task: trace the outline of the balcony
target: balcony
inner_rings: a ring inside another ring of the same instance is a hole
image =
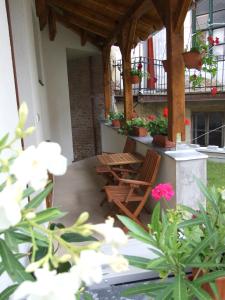
[[[209,74],[203,71],[191,70],[185,69],[185,87],[186,101],[207,100],[224,100],[224,96],[222,95],[225,91],[225,56],[216,56],[217,64],[217,73],[215,77],[213,77]],[[146,57],[133,57],[132,60],[132,67],[141,63],[142,65],[142,70],[151,74],[149,79],[147,78],[142,78],[141,83],[132,85],[133,95],[141,102],[165,102],[167,99],[167,74],[164,69],[162,61],[157,59],[150,59]],[[121,99],[123,96],[122,64],[122,60],[114,60],[112,67],[112,80],[114,84],[114,92],[117,99]],[[194,89],[190,80],[190,76],[194,74],[202,76],[204,80],[200,86]],[[211,91],[213,87],[217,87],[217,94],[212,96]]]

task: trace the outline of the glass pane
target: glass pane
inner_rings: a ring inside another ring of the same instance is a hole
[[[204,14],[208,13],[209,7],[209,0],[205,0],[201,1],[197,4],[196,15]]]
[[[220,23],[218,24],[213,24],[216,25],[221,25],[222,27],[223,23],[225,27],[225,10],[221,11],[220,11],[213,13],[213,23]]]
[[[213,9],[214,11],[218,10],[225,9],[225,1],[223,0],[213,0]]]
[[[209,145],[216,145],[221,147],[222,145],[222,128],[218,128],[221,127],[223,124],[223,113],[216,112],[214,113],[210,113],[209,116],[209,131],[216,129],[215,131],[209,133]]]
[[[204,14],[206,15],[203,15],[196,17],[196,26],[197,30],[199,30],[206,29],[208,26],[208,14]]]
[[[194,143],[201,144],[199,145],[204,146],[205,144],[206,135],[203,135],[206,133],[205,122],[205,114],[203,113],[195,113],[194,116],[193,136],[195,138]]]

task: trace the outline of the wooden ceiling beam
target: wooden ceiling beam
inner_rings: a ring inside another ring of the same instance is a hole
[[[82,30],[83,32],[83,30],[75,25],[68,22],[67,18],[56,12],[55,11],[56,20],[61,24],[72,31],[79,35],[82,40]],[[86,32],[86,37],[87,41],[88,41],[94,45],[101,50],[102,50],[102,46],[104,43],[104,39],[99,37],[97,38],[95,38],[87,33]],[[81,45],[82,43],[82,41],[81,40]]]
[[[107,43],[112,45],[115,41],[122,30],[128,24],[134,20],[138,20],[150,7],[150,1],[148,0],[136,0],[134,4],[135,5],[130,6],[126,13],[120,20],[117,26],[110,36],[107,40]]]
[[[78,17],[75,17],[70,14],[66,13],[64,16],[68,21],[69,23],[73,24],[82,29],[87,31],[88,32],[93,33],[101,37],[107,38],[109,36],[110,32],[99,26],[95,25],[90,22],[86,21],[82,18]]]
[[[174,30],[178,32],[182,29],[186,15],[187,15],[188,10],[190,7],[193,1],[191,0],[183,0],[178,2],[178,8],[176,9],[176,13],[174,17]]]
[[[121,17],[127,10],[127,6],[121,3],[116,3],[116,1],[100,0],[86,0],[81,2],[86,2],[86,6],[87,4],[90,9],[90,7],[94,9],[95,9],[112,14],[115,14],[116,16],[120,15]],[[82,4],[83,6],[83,3]]]
[[[54,41],[56,34],[56,19],[54,11],[50,8],[49,7],[48,14],[48,21],[49,33],[49,37],[50,41]]]
[[[165,27],[166,25],[166,9],[165,2],[164,2],[160,0],[151,0],[153,5],[154,6],[156,11],[158,15],[161,19]],[[182,3],[182,0],[181,1]]]
[[[74,3],[67,0],[66,1],[62,0],[47,0],[47,4],[50,6],[59,8],[71,14],[72,15],[77,16],[79,17],[84,16],[86,20],[91,21],[92,23],[112,29],[113,27],[112,21],[107,17],[106,17],[100,13],[93,12],[90,8],[86,8],[78,3]]]
[[[48,17],[48,10],[46,2],[46,0],[35,0],[36,12],[37,15],[39,19],[40,30],[43,30],[46,25],[47,25]]]

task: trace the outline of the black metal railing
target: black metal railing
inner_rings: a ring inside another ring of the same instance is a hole
[[[167,95],[167,74],[164,69],[162,61],[157,59],[150,59],[146,57],[133,57],[132,60],[132,69],[135,65],[136,69],[139,63],[143,64],[142,65],[142,71],[147,74],[147,72],[151,74],[150,78],[144,76],[139,84],[132,85],[133,93],[135,95],[141,94],[144,95]],[[185,69],[185,93],[206,93],[211,91],[212,87],[216,87],[218,91],[225,92],[225,56],[216,56],[217,66],[217,71],[216,76],[213,77],[209,74],[203,71],[192,70]],[[113,61],[112,70],[112,79],[114,87],[115,95],[123,95],[122,64],[122,60]],[[194,74],[202,76],[203,80],[200,86],[194,89],[191,81],[190,80],[190,76]]]

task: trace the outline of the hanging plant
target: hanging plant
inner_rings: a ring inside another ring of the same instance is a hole
[[[131,75],[130,79],[132,84],[136,84],[140,82],[141,81],[143,77],[145,77],[149,78],[150,76],[148,72],[143,72],[142,69],[142,64],[140,63],[138,63],[137,68],[135,63],[133,67],[131,70],[130,75]]]

